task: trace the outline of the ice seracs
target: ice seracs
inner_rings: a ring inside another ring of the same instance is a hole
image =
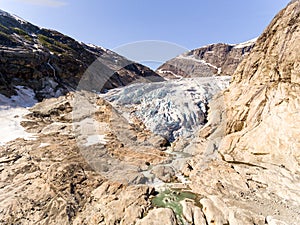
[[[211,99],[213,95],[227,87],[231,77],[221,76],[222,77],[191,78],[187,78],[179,80],[171,80],[164,82],[141,84],[134,84],[126,87],[112,90],[102,96],[109,101],[121,112],[135,110],[131,115],[132,117],[136,117],[143,122],[150,131],[163,136],[172,141],[179,137],[187,137],[193,134],[195,130],[205,123],[208,109],[208,103]]]

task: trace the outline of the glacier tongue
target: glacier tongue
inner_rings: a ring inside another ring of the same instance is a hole
[[[161,82],[142,84],[133,84],[129,86],[112,90],[102,96],[111,103],[118,110],[124,113],[125,118],[130,119],[136,117],[142,121],[148,129],[155,133],[163,136],[170,141],[174,141],[177,137],[188,137],[192,135],[194,131],[206,122],[208,104],[214,94],[224,89],[229,85],[230,76],[220,76],[218,77],[210,77],[188,78],[177,80],[170,80]]]

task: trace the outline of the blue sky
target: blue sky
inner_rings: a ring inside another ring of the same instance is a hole
[[[200,47],[207,44],[219,42],[234,43],[244,42],[260,35],[263,30],[269,23],[279,10],[286,6],[289,0],[251,0],[246,1],[236,0],[189,0],[183,1],[175,0],[171,1],[167,0],[104,0],[88,0],[86,1],[78,0],[1,0],[0,4],[0,8],[4,10],[17,15],[35,24],[40,26],[57,30],[76,39],[87,43],[91,43],[112,49],[118,46],[137,41],[150,40],[160,40],[175,43],[189,49]]]

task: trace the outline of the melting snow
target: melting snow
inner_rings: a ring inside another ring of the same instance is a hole
[[[5,96],[0,94],[0,114],[1,124],[0,141],[0,145],[4,145],[4,144],[17,138],[31,139],[34,138],[34,135],[30,133],[27,133],[20,123],[22,121],[24,121],[23,116],[30,113],[27,108],[33,106],[37,102],[34,97],[35,96],[33,90],[26,88],[22,86],[16,86],[17,90],[17,95],[11,97],[10,99]]]

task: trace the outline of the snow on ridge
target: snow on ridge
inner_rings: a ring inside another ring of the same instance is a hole
[[[0,15],[3,16],[11,16],[11,14],[9,14],[9,13],[4,11],[0,9]]]
[[[156,71],[161,74],[168,73],[172,74],[173,76],[180,79],[183,78],[182,76],[178,75],[171,71],[162,69],[160,69]]]
[[[22,24],[24,24],[29,23],[27,21],[20,17],[16,15],[12,14],[11,13],[11,17],[15,19],[21,23]]]
[[[0,15],[3,16],[10,17],[18,21],[22,24],[28,23],[27,21],[20,17],[16,15],[12,14],[11,14],[0,9]]]
[[[258,38],[256,38],[258,37],[254,38],[245,42],[237,44],[234,45],[234,48],[242,48],[250,46],[254,44]]]
[[[86,46],[97,49],[98,48],[99,48],[104,51],[105,51],[109,50],[105,48],[104,47],[89,43],[84,45],[88,45]],[[83,42],[83,44],[84,44],[84,43]]]
[[[193,61],[204,64],[215,69],[217,69],[219,75],[220,73],[221,75],[221,68],[218,67],[210,63],[209,63],[202,59],[198,59],[193,55],[180,55],[175,58],[180,59],[191,60]]]
[[[213,95],[227,87],[231,78],[227,76],[221,77],[208,77],[186,78],[178,80],[171,80],[162,82],[143,84],[133,84],[129,86],[108,92],[100,96],[111,102],[114,107],[119,108],[121,112],[123,107],[130,108],[134,108],[135,112],[131,115],[138,117],[146,126],[150,130],[154,133],[161,135],[172,141],[179,137],[187,137],[191,135],[200,127],[205,123],[207,114],[207,105],[213,96]]]

